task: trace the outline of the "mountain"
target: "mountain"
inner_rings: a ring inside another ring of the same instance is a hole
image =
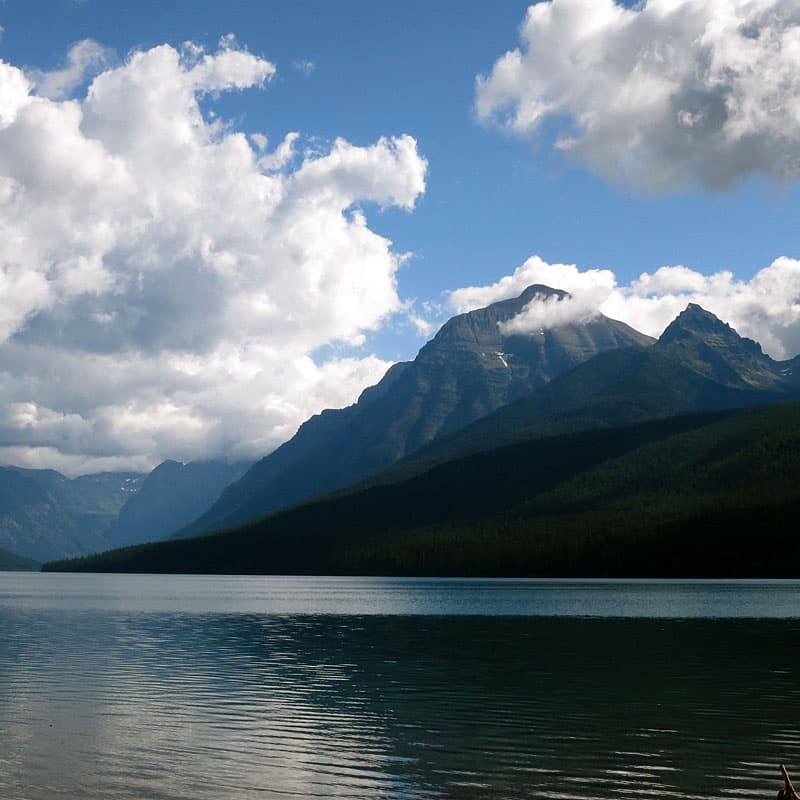
[[[175,540],[107,553],[79,562],[45,565],[46,569],[139,572],[548,576],[729,577],[799,577],[800,541],[795,532],[800,505],[800,401],[776,405],[667,418],[616,428],[605,428],[521,442],[451,461],[406,481],[346,492],[286,509],[226,533],[187,540]]]
[[[32,571],[40,569],[40,564],[32,560],[17,555],[6,550],[0,549],[0,571]]]
[[[757,342],[740,336],[732,327],[698,305],[691,302],[684,311],[665,329],[658,342],[658,349],[665,355],[722,385],[738,389],[776,391],[784,391],[787,385],[800,384],[800,372],[796,371],[797,359],[790,362],[777,362],[765,355]]]
[[[84,555],[117,547],[161,538],[189,522],[207,509],[225,487],[244,473],[248,465],[212,461],[183,464],[167,460],[147,475],[129,472],[91,474],[70,479],[55,470],[32,470],[15,467],[0,467],[0,547],[37,561]]]
[[[0,547],[38,561],[95,552],[108,548],[109,542],[104,535],[129,497],[138,490],[138,483],[144,477],[137,473],[102,473],[84,476],[71,480],[53,470],[31,470],[14,467],[0,467]]]
[[[545,386],[454,433],[436,441],[372,479],[376,482],[392,482],[413,476],[452,459],[491,448],[533,438],[714,410],[769,404],[796,396],[800,391],[800,359],[778,362],[763,353],[757,342],[741,337],[728,325],[697,305],[691,304],[667,328],[653,347],[629,348],[601,353],[570,371],[559,376]]]
[[[120,510],[116,520],[107,533],[108,546],[117,547],[160,539],[184,526],[205,512],[226,486],[243,475],[250,464],[237,463],[231,464],[221,461],[198,461],[184,464],[173,460],[167,460],[159,465],[143,479],[137,493],[131,496]]]
[[[364,482],[250,522],[223,535],[150,549],[116,552],[87,563],[88,567],[180,571],[409,572],[427,574],[553,574],[557,568],[571,574],[660,569],[658,561],[648,561],[648,541],[678,575],[681,568],[663,549],[709,554],[721,541],[703,536],[704,525],[718,537],[724,522],[742,543],[768,519],[782,537],[800,506],[800,447],[800,405],[792,403],[745,411],[731,410],[777,403],[800,393],[794,361],[776,362],[709,312],[691,304],[652,346],[620,348],[599,353],[459,431],[440,438]],[[404,365],[385,386],[370,390],[390,399],[409,365]],[[733,555],[726,562],[731,574],[751,568]],[[331,414],[331,441],[336,441],[336,423],[346,416]],[[757,562],[777,571],[776,561],[762,561]],[[781,541],[792,553],[795,543]],[[693,562],[686,569],[703,571]]]
[[[339,410],[327,410],[305,422],[293,438],[253,466],[241,479],[227,488],[210,510],[178,535],[188,536],[221,528],[256,517],[314,495],[347,486],[389,466],[433,440],[453,432],[547,384],[550,380],[604,351],[649,344],[653,341],[623,323],[599,316],[582,323],[569,324],[527,335],[504,334],[499,326],[517,316],[532,300],[560,301],[567,293],[536,284],[527,288],[520,296],[454,317],[420,351],[414,361],[394,365],[377,385],[365,390],[355,405]]]

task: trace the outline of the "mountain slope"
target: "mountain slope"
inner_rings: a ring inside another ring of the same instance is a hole
[[[608,575],[724,577],[793,576],[800,574],[800,541],[795,532],[800,503],[800,402],[765,407],[672,418],[518,443],[446,463],[408,481],[365,489],[300,505],[224,534],[133,548],[48,568],[173,572],[469,575]]]
[[[448,437],[442,437],[373,479],[380,482],[392,482],[420,473],[456,457],[531,438],[601,427],[614,426],[685,414],[774,403],[797,395],[800,391],[798,361],[778,362],[765,355],[757,343],[739,336],[729,325],[692,303],[670,325],[652,347],[623,349],[602,353],[557,378],[549,384]]]
[[[797,383],[793,362],[777,362],[765,355],[757,342],[740,336],[732,327],[698,305],[691,303],[665,330],[658,341],[658,348],[660,352],[724,386],[733,388],[778,391],[784,389],[787,383]]]
[[[169,459],[158,466],[144,478],[137,493],[130,497],[120,510],[117,519],[107,532],[108,547],[117,547],[157,540],[166,536],[195,519],[206,510],[227,486],[242,475],[249,465],[240,463],[231,464],[220,461],[191,462],[184,464]]]
[[[30,470],[13,467],[0,467],[0,547],[38,561],[100,551],[110,546],[105,534],[126,501],[137,489],[142,476],[136,473],[103,473],[85,476],[71,480],[53,470]]]
[[[49,559],[77,556],[164,537],[194,519],[211,505],[224,488],[243,474],[248,465],[212,461],[183,464],[167,460],[147,475],[136,473],[97,473],[70,479],[55,470],[32,470],[15,467],[0,467],[0,547],[41,562]]]
[[[502,334],[499,324],[515,317],[534,299],[566,297],[566,293],[535,284],[516,297],[450,319],[412,362],[394,365],[379,384],[365,391],[354,406],[336,411],[329,410],[308,420],[291,440],[257,463],[239,481],[228,487],[209,512],[179,534],[192,535],[244,521],[316,494],[340,488],[379,471],[435,439],[459,429],[534,390],[600,352],[628,346],[642,346],[653,341],[624,324],[599,316],[585,323],[565,325],[528,336]]]
[[[0,571],[34,571],[39,570],[40,564],[34,560],[19,556],[6,550],[0,549]]]

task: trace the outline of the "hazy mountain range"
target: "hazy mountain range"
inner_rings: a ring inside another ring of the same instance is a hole
[[[281,572],[411,572],[451,574],[545,574],[641,570],[646,561],[642,540],[670,548],[672,538],[694,531],[686,542],[712,547],[696,530],[718,531],[710,515],[736,513],[739,521],[793,509],[800,480],[783,480],[772,501],[773,468],[794,477],[798,411],[794,404],[737,412],[729,410],[775,404],[800,395],[800,359],[778,362],[700,306],[689,305],[656,341],[604,316],[523,335],[504,335],[502,323],[514,318],[535,298],[557,302],[565,293],[534,285],[517,298],[452,318],[411,362],[396,365],[353,406],[313,417],[286,443],[231,483],[201,517],[180,531],[180,537],[240,525],[234,533],[129,549],[83,563],[82,568],[183,571]],[[771,464],[773,446],[783,461]],[[706,474],[707,486],[693,478]],[[148,506],[139,494],[142,515]]]
[[[55,470],[33,470],[10,467],[0,467],[0,548],[36,561],[84,555],[140,542],[157,540],[173,532],[202,513],[225,486],[243,473],[247,465],[214,461],[183,464],[168,460],[147,475],[136,473],[100,473],[69,479]]]

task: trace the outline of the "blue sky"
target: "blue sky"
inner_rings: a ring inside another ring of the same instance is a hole
[[[414,213],[395,210],[370,215],[371,226],[417,257],[402,270],[403,296],[436,300],[443,290],[496,280],[536,253],[547,260],[610,268],[626,279],[664,265],[683,264],[707,273],[727,268],[744,277],[769,264],[776,256],[798,252],[797,214],[800,195],[794,186],[772,186],[756,179],[728,191],[710,193],[698,189],[658,196],[609,184],[552,149],[546,132],[532,141],[520,141],[476,121],[474,77],[487,74],[500,54],[516,46],[527,2],[408,2],[402,3],[297,1],[289,4],[262,2],[202,2],[134,3],[57,0],[37,1],[34,15],[29,0],[7,0],[0,9],[0,22],[5,28],[0,53],[10,62],[48,69],[59,67],[70,44],[88,37],[112,48],[122,57],[131,49],[190,40],[212,47],[221,36],[231,32],[253,52],[274,62],[279,72],[267,89],[224,96],[214,107],[244,130],[261,130],[274,140],[293,130],[330,140],[340,135],[357,144],[368,144],[382,135],[410,133],[429,162],[428,186]],[[308,77],[292,65],[304,62],[315,64]]]
[[[445,292],[469,286],[489,287],[536,254],[549,263],[577,264],[578,268],[612,270],[620,286],[664,266],[682,265],[707,276],[726,270],[745,282],[780,256],[798,257],[798,193],[794,172],[781,179],[765,169],[746,170],[720,189],[689,180],[690,185],[662,187],[610,180],[597,165],[597,148],[587,157],[566,154],[553,143],[569,123],[567,105],[526,132],[503,127],[502,113],[480,119],[476,110],[476,75],[488,76],[505,52],[521,46],[535,60],[520,38],[527,2],[410,2],[392,4],[350,0],[343,2],[158,2],[138,3],[56,0],[4,0],[0,5],[0,59],[27,72],[60,70],[71,46],[87,38],[111,50],[105,68],[122,65],[131,52],[191,41],[213,53],[221,36],[233,32],[240,47],[274,64],[278,72],[262,87],[202,96],[200,104],[208,119],[213,112],[234,130],[267,135],[272,150],[288,132],[299,131],[303,147],[329,148],[336,136],[365,149],[384,136],[413,135],[420,156],[428,161],[424,187],[411,211],[391,203],[383,209],[367,198],[354,204],[365,211],[370,230],[392,240],[395,253],[413,253],[397,272],[399,299],[416,301],[414,311],[436,323],[456,307]],[[394,312],[377,325],[365,324],[363,340],[332,337],[315,342],[309,353],[318,366],[331,357],[376,357],[386,362],[412,357],[424,340],[402,313]],[[52,446],[18,441],[5,457],[18,457],[24,448]],[[776,336],[775,354],[786,355],[789,339]],[[161,444],[141,460],[167,454],[168,444]],[[761,6],[788,8],[777,0],[759,0]],[[290,413],[280,429],[284,434],[296,423]],[[97,458],[124,458],[111,447]],[[793,30],[797,23],[788,11],[783,28]],[[92,75],[73,94],[81,98]],[[425,301],[445,308],[424,311]],[[208,444],[187,454],[208,453]],[[497,290],[479,296],[494,300]]]

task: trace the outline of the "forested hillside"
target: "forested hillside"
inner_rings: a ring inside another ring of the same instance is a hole
[[[602,429],[520,443],[455,460],[407,481],[364,489],[301,505],[223,534],[116,551],[88,559],[49,566],[58,569],[183,572],[563,576],[795,576],[800,573],[796,521],[800,505],[800,402],[775,406],[672,418],[619,428]]]

